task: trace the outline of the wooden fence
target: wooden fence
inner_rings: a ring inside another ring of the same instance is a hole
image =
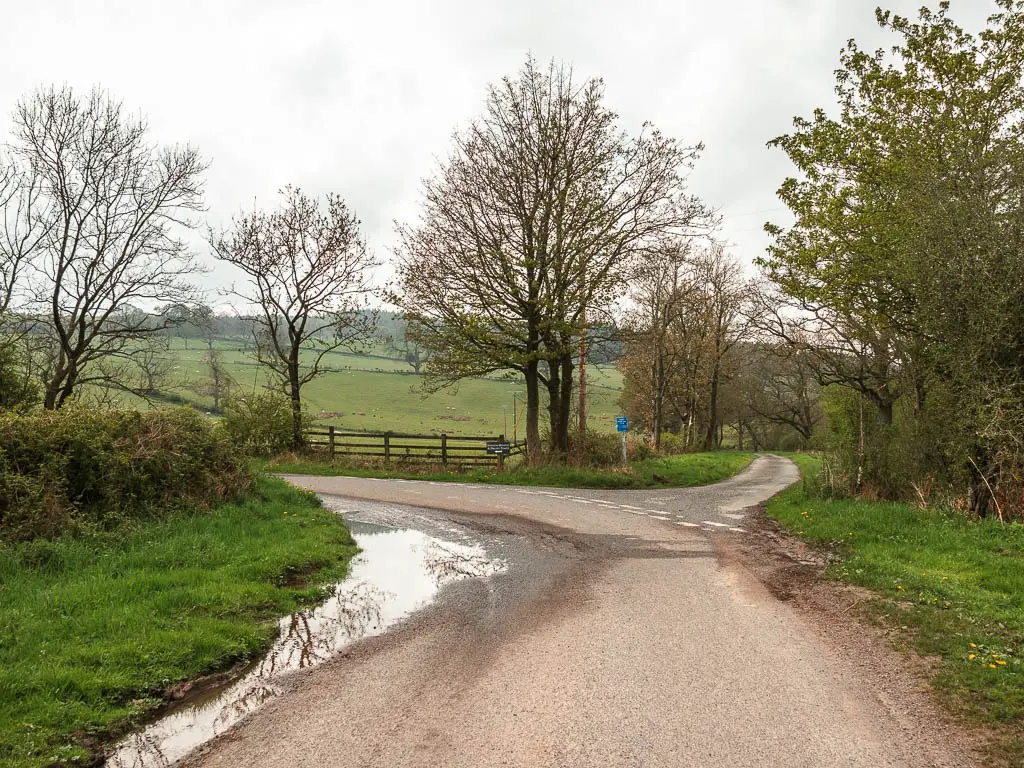
[[[508,454],[497,454],[488,452],[488,443],[506,443],[504,435],[494,437],[450,435],[422,435],[391,432],[368,433],[360,432],[343,432],[331,426],[326,429],[315,429],[307,432],[310,450],[327,453],[331,456],[352,456],[381,458],[385,461],[431,461],[443,464],[454,464],[495,465],[503,469],[506,457],[520,453],[521,446],[511,445]]]

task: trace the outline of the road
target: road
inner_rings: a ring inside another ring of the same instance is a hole
[[[785,459],[765,455],[736,477],[718,485],[695,489],[622,492],[471,486],[349,478],[291,477],[291,481],[322,494],[430,508],[437,516],[527,542],[535,556],[501,576],[468,582],[391,633],[356,644],[345,655],[305,674],[291,690],[187,762],[204,767],[394,766],[758,766],[857,767],[970,765],[962,754],[903,725],[875,690],[787,604],[776,600],[742,568],[721,563],[714,553],[713,536],[745,536],[742,512],[798,479],[795,467]]]

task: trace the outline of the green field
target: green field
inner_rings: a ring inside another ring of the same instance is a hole
[[[524,389],[521,378],[488,377],[467,379],[454,389],[426,396],[420,389],[421,380],[405,362],[381,356],[334,353],[325,359],[331,370],[302,389],[308,415],[320,426],[334,425],[352,431],[391,431],[411,433],[474,435],[499,435],[507,430],[507,437],[513,437],[513,392],[520,415],[516,437],[524,439],[523,405]],[[201,393],[208,375],[203,363],[207,348],[201,341],[173,338],[170,350],[171,369],[162,390],[183,396],[201,407],[212,408],[212,398]],[[588,367],[590,426],[597,431],[614,432],[622,383],[621,375],[613,366]],[[266,370],[256,364],[240,341],[218,340],[215,345],[240,394],[267,385]]]
[[[324,511],[315,498],[274,479],[260,479],[261,500],[218,507],[209,513],[140,524],[136,529],[108,534],[0,546],[0,765],[15,768],[37,768],[54,764],[82,764],[95,756],[89,748],[117,734],[150,713],[171,685],[255,656],[266,649],[277,634],[279,617],[322,598],[321,584],[342,579],[357,548],[340,517]]]

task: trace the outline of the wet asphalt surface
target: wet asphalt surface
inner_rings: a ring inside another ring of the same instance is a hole
[[[412,614],[389,632],[354,643],[318,667],[292,674],[279,697],[183,761],[188,766],[721,766],[948,766],[969,764],[942,745],[928,743],[892,722],[880,697],[786,604],[775,600],[749,573],[716,557],[715,537],[746,536],[742,512],[797,480],[797,469],[785,459],[764,455],[732,480],[705,488],[644,491],[597,491],[479,486],[353,478],[289,477],[290,481],[323,495],[326,505],[352,521],[416,529],[432,536],[479,546],[503,567],[488,577],[462,579],[443,587],[430,607]]]

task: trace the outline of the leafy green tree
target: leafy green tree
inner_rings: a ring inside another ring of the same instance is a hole
[[[1024,87],[1024,4],[1019,0],[998,0],[999,10],[979,35],[969,34],[953,21],[945,1],[934,11],[922,8],[916,21],[879,10],[877,22],[899,38],[892,51],[865,52],[851,41],[842,54],[837,79],[838,110],[832,116],[819,108],[810,119],[796,119],[794,131],[771,142],[789,155],[800,174],[785,181],[778,193],[797,218],[792,228],[766,227],[775,239],[762,266],[813,342],[821,381],[852,387],[876,404],[882,426],[892,425],[895,404],[909,395],[908,419],[942,421],[942,434],[929,433],[937,444],[937,469],[951,479],[968,477],[975,510],[983,512],[1005,466],[993,458],[1004,451],[978,429],[994,406],[994,394],[1020,396],[1024,345],[1024,260],[1022,256],[1024,168]],[[892,429],[882,429],[880,440],[895,440]]]

